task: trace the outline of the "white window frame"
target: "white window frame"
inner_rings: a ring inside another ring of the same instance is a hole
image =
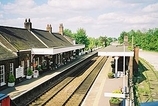
[[[37,65],[39,65],[39,57],[37,57],[36,64]]]
[[[27,60],[27,68],[31,67],[30,66],[30,62],[31,61]]]
[[[5,81],[5,66],[4,65],[0,65],[0,86],[2,86],[6,84]]]
[[[10,63],[10,74],[14,75],[14,63]]]
[[[24,61],[21,61],[21,67],[24,67]]]

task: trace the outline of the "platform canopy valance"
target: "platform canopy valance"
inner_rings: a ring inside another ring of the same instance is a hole
[[[81,49],[85,48],[85,45],[82,45],[78,44],[76,45],[71,46],[67,47],[63,47],[51,48],[32,48],[31,50],[31,54],[44,55],[52,55],[61,53],[70,51],[74,50]]]

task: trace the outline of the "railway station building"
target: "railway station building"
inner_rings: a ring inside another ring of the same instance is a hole
[[[80,44],[76,44],[74,40],[64,35],[64,29],[63,24],[59,24],[59,31],[57,32],[53,32],[53,28],[50,24],[46,25],[46,30],[36,29],[32,27],[32,23],[30,19],[26,19],[24,22],[24,28],[11,27],[7,26],[0,26],[0,90],[6,88],[8,80],[9,74],[13,74],[14,75],[16,80],[16,84],[26,79],[27,70],[30,68],[33,70],[38,70],[39,74],[43,73],[46,71],[52,71],[61,66],[65,64],[66,64],[79,56],[83,54],[85,46],[85,45]]]

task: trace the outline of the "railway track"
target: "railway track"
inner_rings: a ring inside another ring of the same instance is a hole
[[[60,106],[64,105],[71,106],[78,105],[81,103],[89,89],[95,79],[100,71],[107,58],[105,57],[99,57],[96,61],[96,58],[88,64],[86,64],[78,70],[73,73],[66,78],[62,81],[59,83],[54,87],[45,93],[29,105],[30,106],[45,106],[43,105],[50,106]],[[95,60],[95,64],[94,62]]]

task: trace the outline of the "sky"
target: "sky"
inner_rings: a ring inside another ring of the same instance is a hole
[[[0,0],[0,26],[9,26],[13,27],[24,28],[24,20],[30,18],[33,28],[45,30],[48,23],[53,27],[53,32],[59,32],[59,24],[63,23],[65,29],[70,29],[74,34],[78,29],[82,28],[85,30],[88,37],[93,37],[97,38],[100,36],[115,37],[119,37],[121,32],[125,31],[127,32],[131,30],[137,30],[146,31],[150,29],[157,28],[158,26],[158,0]]]

